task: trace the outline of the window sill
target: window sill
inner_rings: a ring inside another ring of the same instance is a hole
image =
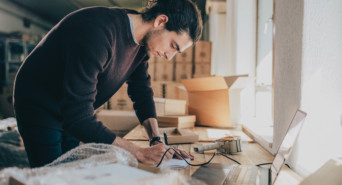
[[[252,126],[247,124],[243,124],[242,127],[242,131],[252,139],[258,143],[268,151],[271,153],[272,153],[271,151],[273,143],[273,126]]]

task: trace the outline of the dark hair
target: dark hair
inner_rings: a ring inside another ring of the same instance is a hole
[[[155,19],[159,15],[163,14],[168,17],[168,21],[164,27],[169,31],[174,31],[178,34],[182,32],[187,32],[191,38],[194,43],[200,39],[202,32],[203,26],[202,21],[201,14],[196,4],[190,0],[148,0],[148,6],[141,12],[142,18],[145,22],[149,22]]]

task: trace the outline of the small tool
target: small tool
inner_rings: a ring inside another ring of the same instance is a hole
[[[204,145],[202,146],[194,147],[194,151],[200,153],[204,153],[204,151],[216,149],[220,152],[230,154],[234,154],[240,152],[241,152],[240,136],[229,136],[217,140],[215,144]]]

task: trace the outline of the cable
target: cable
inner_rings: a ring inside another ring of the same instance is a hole
[[[259,167],[263,165],[272,165],[274,163],[260,163],[262,164],[258,164],[255,166]],[[286,162],[285,164],[286,166],[291,169],[291,168]]]
[[[227,156],[223,153],[219,152],[215,152],[217,153],[235,162],[240,165],[242,164],[237,161]]]
[[[237,161],[231,158],[220,152],[215,152],[211,158],[210,159],[210,160],[204,163],[200,164],[192,164],[187,161],[181,154],[177,152],[174,148],[171,147],[167,149],[164,153],[160,161],[157,166],[158,167],[159,167],[163,160],[167,152],[171,149],[175,151],[175,153],[179,155],[188,165],[193,166],[204,166],[210,163],[217,153],[218,154],[219,154],[235,162],[240,165],[240,164],[242,164]]]
[[[258,164],[255,166],[259,167],[263,165],[272,165],[272,163],[260,163],[262,164]]]

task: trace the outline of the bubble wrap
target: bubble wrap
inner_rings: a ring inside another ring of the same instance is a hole
[[[25,185],[60,185],[75,184],[93,185],[97,184],[96,181],[75,178],[71,175],[69,173],[76,170],[81,169],[116,163],[133,167],[137,167],[138,163],[137,159],[127,151],[119,147],[105,144],[84,144],[66,153],[51,163],[43,167],[30,169],[31,168],[8,168],[0,171],[0,185],[9,185],[9,181],[10,177],[14,177],[15,179],[25,183]],[[135,182],[131,182],[128,184],[151,185],[157,184],[174,185],[180,184],[185,185],[202,185],[204,183],[195,179],[188,178],[175,171],[168,169],[162,169],[156,177],[143,179]],[[112,184],[116,184],[114,180]]]
[[[0,171],[0,185],[5,185],[9,184],[9,177],[11,176],[29,185],[30,184],[38,185],[45,184],[54,184],[54,182],[40,182],[39,178],[47,174],[51,174],[54,173],[58,174],[63,173],[64,170],[69,169],[76,169],[89,167],[107,164],[114,163],[119,163],[124,165],[128,165],[134,167],[138,167],[138,162],[134,156],[127,151],[119,147],[111,145],[103,144],[84,144],[64,154],[57,159],[51,163],[43,167],[31,169],[27,168],[22,169],[18,168],[8,168]]]
[[[0,120],[0,130],[8,130],[6,129],[11,128],[16,127],[17,123],[15,118],[11,117],[6,119]]]

